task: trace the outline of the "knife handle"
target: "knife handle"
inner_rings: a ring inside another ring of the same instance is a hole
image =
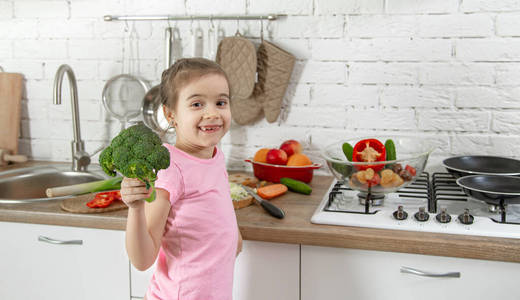
[[[284,211],[273,204],[267,201],[262,201],[260,204],[269,214],[275,217],[280,219],[284,218],[285,214]]]

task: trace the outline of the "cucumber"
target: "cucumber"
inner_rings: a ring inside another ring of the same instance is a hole
[[[396,160],[396,154],[395,145],[392,139],[389,139],[385,141],[386,159],[386,160],[390,161],[391,160]]]
[[[346,143],[343,143],[342,148],[344,154],[349,161],[352,161],[353,157],[353,148],[348,142],[344,142]]]
[[[284,184],[286,186],[292,191],[303,194],[310,195],[312,191],[312,188],[304,182],[290,178],[284,177],[280,179],[280,183]]]

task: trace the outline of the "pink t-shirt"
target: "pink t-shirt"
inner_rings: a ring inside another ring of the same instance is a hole
[[[178,299],[183,300],[232,300],[233,275],[238,235],[238,228],[229,189],[228,178],[223,153],[216,148],[216,154],[210,159],[201,159],[190,155],[171,145],[164,144],[170,150],[170,168],[159,171],[155,187],[169,191],[171,206],[157,261],[157,265],[146,295],[147,300],[157,299],[166,300]]]

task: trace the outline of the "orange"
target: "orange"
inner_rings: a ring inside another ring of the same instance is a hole
[[[306,155],[302,153],[295,153],[288,158],[287,166],[303,166],[312,165],[312,161]]]
[[[259,150],[255,153],[253,160],[257,162],[261,162],[264,163],[266,162],[267,153],[268,153],[270,149],[268,148],[263,148]]]

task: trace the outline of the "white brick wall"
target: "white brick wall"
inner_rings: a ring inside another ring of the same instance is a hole
[[[21,151],[37,159],[70,160],[70,140],[72,135],[69,98],[64,99],[61,106],[52,105],[52,87],[55,73],[59,65],[66,63],[72,66],[78,79],[82,136],[90,153],[118,132],[120,123],[106,114],[100,101],[102,88],[109,78],[129,69],[128,37],[131,29],[136,28],[138,49],[134,69],[152,84],[157,84],[164,65],[164,30],[168,22],[104,22],[102,16],[108,14],[163,14],[186,15],[211,14],[257,14],[276,13],[289,15],[265,26],[265,37],[297,56],[297,61],[285,100],[288,107],[280,123],[269,124],[264,120],[249,126],[234,126],[222,142],[230,168],[247,168],[244,158],[253,155],[258,148],[278,146],[282,140],[292,138],[300,140],[313,160],[323,162],[319,155],[320,147],[333,141],[352,136],[383,134],[425,137],[437,141],[440,147],[431,158],[432,167],[436,167],[443,156],[482,153],[520,157],[520,1],[452,0],[272,0],[263,1],[243,0],[222,1],[204,0],[74,0],[23,1],[0,0],[0,65],[7,71],[24,73],[26,80],[26,90],[22,106]],[[182,51],[175,56],[191,56],[191,26],[200,26],[206,34],[210,22],[178,21],[169,24],[180,29]],[[257,44],[259,40],[259,21],[240,21],[238,25],[241,32]],[[214,21],[228,35],[235,34],[237,21]]]

